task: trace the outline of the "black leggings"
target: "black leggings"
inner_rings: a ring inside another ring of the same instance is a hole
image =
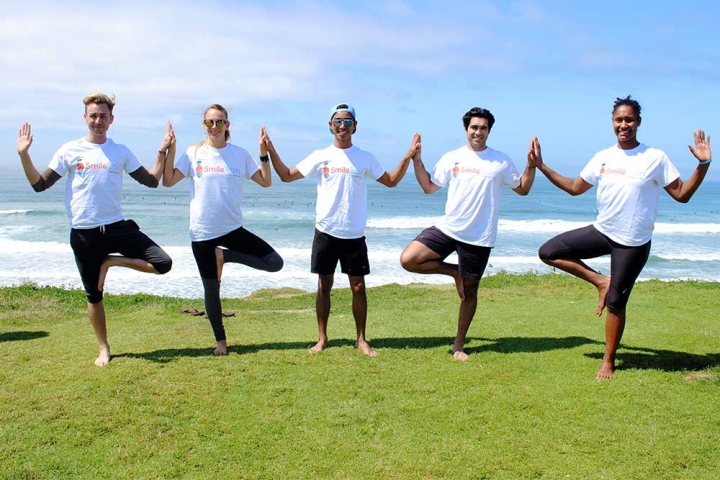
[[[549,240],[539,248],[539,257],[543,260],[577,260],[589,270],[593,270],[580,260],[594,258],[604,255],[611,254],[610,286],[606,301],[608,307],[618,310],[624,310],[635,282],[645,265],[649,256],[651,247],[651,240],[641,246],[633,247],[625,246],[613,241],[601,233],[593,225],[563,233]]]
[[[214,239],[195,242],[192,242],[192,249],[204,287],[204,293],[205,309],[214,333],[216,341],[226,340],[226,336],[222,318],[222,313],[220,297],[220,284],[217,276],[216,247],[223,247],[223,257],[225,263],[240,263],[262,271],[277,272],[284,266],[283,258],[265,241],[242,227],[235,230]]]

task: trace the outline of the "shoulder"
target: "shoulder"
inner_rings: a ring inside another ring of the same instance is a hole
[[[249,152],[249,151],[244,148],[234,144],[228,143],[226,146],[227,152],[231,153],[229,154],[235,155],[241,157],[250,157],[251,159],[252,155]]]
[[[468,154],[469,150],[466,145],[458,148],[445,153],[441,157],[439,161],[456,161],[461,158]]]
[[[509,156],[503,152],[494,149],[488,146],[484,152],[487,159],[491,160],[507,162],[512,162]]]
[[[654,157],[668,157],[664,151],[657,148],[651,147],[644,144],[640,144],[638,148],[638,153]]]

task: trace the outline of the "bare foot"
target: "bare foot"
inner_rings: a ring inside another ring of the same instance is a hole
[[[464,285],[463,276],[462,278],[458,272],[457,275],[453,276],[453,277],[455,281],[457,292],[461,300],[465,299],[464,289]]]
[[[100,267],[98,281],[98,287],[97,287],[99,291],[103,291],[107,273],[110,267],[110,257],[105,257]]]
[[[217,276],[218,282],[221,282],[221,279],[223,267],[225,262],[224,259],[223,251],[221,248],[217,247],[215,249],[216,262]]]
[[[98,356],[94,362],[96,366],[101,367],[107,365],[110,361],[111,358],[109,345],[105,345],[100,347]]]
[[[596,375],[596,379],[609,379],[613,378],[614,374],[614,365],[607,363],[603,362],[601,367],[599,371],[598,371]]]
[[[367,355],[371,357],[375,357],[377,356],[377,352],[369,345],[367,341],[363,340],[358,340],[356,344],[356,347],[362,351],[365,355]]]
[[[217,341],[217,348],[213,351],[213,355],[227,355],[228,352],[227,347],[227,340]]]
[[[455,349],[454,347],[453,352],[453,358],[457,360],[464,361],[468,361],[469,358],[462,348],[460,349]]]
[[[610,281],[610,276],[603,276],[603,282],[597,286],[598,292],[598,303],[596,311],[596,314],[599,318],[606,306],[606,299],[609,291]]]
[[[327,341],[325,340],[319,340],[316,344],[315,346],[311,347],[308,351],[308,353],[313,354],[318,353],[324,350],[328,347]]]

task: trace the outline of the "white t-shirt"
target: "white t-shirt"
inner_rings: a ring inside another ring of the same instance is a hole
[[[178,170],[191,180],[190,201],[190,220],[189,233],[192,241],[200,241],[214,239],[243,226],[242,206],[243,190],[243,179],[252,177],[260,168],[247,150],[228,143],[225,148],[219,149],[206,145],[189,147],[175,165]]]
[[[320,231],[338,238],[349,239],[361,238],[364,234],[367,216],[367,190],[366,175],[375,180],[385,173],[384,168],[373,155],[355,146],[346,149],[330,146],[321,150],[316,150],[295,166],[304,177],[317,176],[316,228]]]
[[[141,164],[131,151],[123,145],[114,143],[109,137],[104,144],[94,144],[83,138],[63,144],[51,159],[48,167],[61,176],[67,176],[65,195],[66,210],[72,228],[81,229],[94,228],[116,222],[124,219],[121,206],[121,197],[123,172],[131,173],[140,168]]]
[[[681,175],[663,151],[641,144],[633,150],[622,150],[616,145],[596,153],[581,172],[580,177],[591,185],[597,185],[597,204],[598,216],[593,225],[602,233],[614,241],[626,246],[640,246],[650,241],[657,215],[660,189],[671,183]]]
[[[493,247],[496,239],[502,184],[515,189],[520,185],[521,175],[509,157],[503,153],[488,147],[480,152],[475,152],[466,145],[443,155],[434,168],[431,178],[432,182],[441,187],[449,184],[445,214],[436,226],[444,233],[455,240],[478,246]]]

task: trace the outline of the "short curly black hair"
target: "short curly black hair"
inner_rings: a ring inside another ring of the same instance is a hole
[[[490,111],[483,108],[473,107],[463,116],[463,124],[466,131],[469,126],[472,117],[474,117],[487,119],[488,123],[488,130],[491,130],[495,122],[495,118]]]
[[[620,106],[628,106],[632,108],[636,116],[640,119],[641,117],[641,107],[638,101],[634,100],[629,94],[626,98],[616,98],[613,108],[613,114]]]

